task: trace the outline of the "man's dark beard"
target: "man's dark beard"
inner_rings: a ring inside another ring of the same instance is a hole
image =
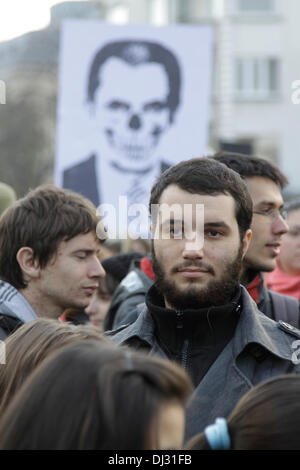
[[[231,263],[224,267],[222,278],[217,280],[213,279],[204,287],[192,283],[184,291],[180,291],[175,283],[165,278],[165,274],[155,255],[154,247],[152,241],[152,264],[155,275],[156,286],[166,300],[175,310],[198,309],[207,307],[223,305],[229,302],[234,295],[238,284],[242,265],[242,243],[239,249],[237,256]],[[182,265],[196,267],[205,264],[198,260],[182,263]]]

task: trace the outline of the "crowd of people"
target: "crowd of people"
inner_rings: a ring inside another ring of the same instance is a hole
[[[0,186],[0,359],[0,449],[13,450],[71,449],[114,450],[251,450],[300,449],[297,394],[300,388],[300,368],[297,351],[300,338],[299,321],[300,277],[300,200],[284,201],[282,191],[288,184],[287,178],[275,165],[262,158],[227,152],[220,152],[210,157],[185,160],[163,172],[152,187],[149,206],[160,208],[151,214],[153,238],[122,243],[107,239],[106,230],[92,202],[79,193],[49,185],[38,187],[19,200],[7,185]],[[203,219],[198,218],[199,206],[204,207]],[[192,211],[183,210],[188,205]]]

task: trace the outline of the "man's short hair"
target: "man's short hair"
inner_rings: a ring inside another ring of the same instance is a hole
[[[246,155],[241,153],[221,151],[210,157],[211,158],[224,164],[231,169],[237,172],[243,178],[255,177],[260,176],[271,180],[282,189],[286,186],[289,182],[285,175],[274,165],[265,159],[258,157]]]
[[[170,120],[173,121],[173,116],[180,102],[180,94],[181,76],[179,63],[177,58],[169,49],[162,45],[151,41],[133,40],[123,40],[108,43],[97,52],[92,61],[89,71],[87,93],[87,101],[91,103],[94,102],[96,89],[101,85],[100,69],[107,60],[112,57],[118,58],[130,65],[134,66],[151,63],[158,63],[163,67],[168,77],[169,91],[167,99],[167,105],[170,110]]]
[[[173,184],[190,193],[195,194],[211,195],[213,196],[223,194],[232,196],[235,202],[235,210],[241,241],[247,229],[249,229],[252,221],[252,200],[246,185],[242,179],[236,172],[231,170],[224,165],[214,160],[207,158],[196,158],[181,162],[171,167],[162,174],[152,188],[151,192],[149,208],[151,213],[152,204],[159,204],[160,199],[163,192],[168,186]]]
[[[88,199],[70,190],[61,189],[51,185],[44,185],[28,193],[24,198],[17,201],[9,208],[5,212],[0,219],[0,278],[8,282],[18,289],[27,287],[23,277],[22,271],[16,258],[19,249],[26,246],[32,248],[35,257],[38,261],[41,268],[44,268],[56,252],[60,242],[69,240],[78,235],[95,231],[100,219],[96,214],[96,208]]]

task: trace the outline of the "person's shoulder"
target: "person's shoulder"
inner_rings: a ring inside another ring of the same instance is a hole
[[[294,326],[281,320],[276,323],[278,331],[282,332],[281,333],[281,337],[279,339],[279,344],[285,342],[288,344],[288,351],[289,353],[288,358],[293,368],[292,372],[300,373],[300,330]]]
[[[280,319],[276,320],[269,317],[263,312],[256,307],[257,311],[259,314],[259,322],[265,331],[265,334],[269,335],[272,338],[279,342],[281,341],[286,342],[290,342],[295,339],[300,339],[300,331],[296,325],[291,323],[287,320]]]
[[[112,341],[118,345],[134,346],[137,350],[142,344],[147,344],[139,335],[135,328],[135,322],[133,323],[129,323],[121,325],[113,330],[107,331],[103,335],[107,337]]]
[[[298,328],[287,321],[281,320],[277,321],[270,318],[258,309],[257,305],[244,288],[242,301],[243,305],[240,331],[242,332],[242,338],[246,333],[247,341],[253,343],[258,344],[270,353],[286,361],[291,362],[294,349],[295,341],[300,341],[300,332]]]
[[[136,323],[138,323],[138,319],[134,323],[130,323],[122,325],[115,329],[110,331],[107,331],[103,334],[107,337],[113,342],[118,345],[127,346],[136,350],[142,350],[146,352],[150,351],[152,347],[152,342],[148,336],[148,335],[145,336],[142,331]]]
[[[299,301],[295,298],[284,294],[278,293],[268,289],[268,294],[271,300],[272,309],[273,313],[273,318],[278,321],[281,320],[290,324],[297,328],[299,327]]]
[[[16,317],[9,315],[0,312],[0,340],[3,341],[21,326],[23,325],[23,321]]]
[[[67,168],[63,171],[63,175],[64,179],[70,177],[71,177],[75,174],[81,174],[82,176],[82,172],[90,168],[94,168],[95,166],[95,161],[96,155],[92,154],[82,160],[71,166]]]
[[[121,325],[118,327],[111,330],[110,330],[104,332],[104,336],[106,336],[117,342],[116,338],[116,334],[117,335],[121,332],[128,328],[131,324],[132,323],[126,323],[122,325]]]
[[[295,338],[300,339],[300,330],[296,327],[284,321],[280,320],[276,323],[277,328],[281,331],[282,331],[288,335],[292,338]]]
[[[273,342],[273,346],[270,347],[271,352],[275,353],[275,355],[289,362],[289,372],[292,367],[294,373],[295,372],[300,373],[300,359],[298,359],[298,355],[300,355],[300,330],[296,327],[287,322],[282,320],[274,321],[266,317],[265,317],[262,323],[265,327],[265,332],[269,335],[269,339]]]
[[[141,342],[146,342],[151,343],[151,339],[153,332],[153,325],[147,308],[144,302],[135,307],[138,309],[137,314],[136,320],[130,323],[125,323],[112,330],[106,331],[104,334],[118,344],[122,344],[130,342],[134,338]]]

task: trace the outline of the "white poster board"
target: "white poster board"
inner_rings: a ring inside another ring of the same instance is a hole
[[[66,20],[63,26],[61,36],[58,107],[57,112],[57,144],[55,166],[55,183],[81,193],[90,198],[96,206],[108,204],[115,208],[117,215],[120,210],[124,211],[124,197],[128,208],[137,203],[147,207],[151,188],[157,176],[169,166],[183,160],[205,155],[208,130],[212,52],[212,30],[205,26],[178,26],[156,27],[132,25],[124,26],[115,26],[92,20]],[[127,230],[129,226],[118,229],[118,235]],[[121,225],[126,220],[123,212]],[[120,195],[123,201],[120,208]],[[137,228],[140,236],[142,230]]]

